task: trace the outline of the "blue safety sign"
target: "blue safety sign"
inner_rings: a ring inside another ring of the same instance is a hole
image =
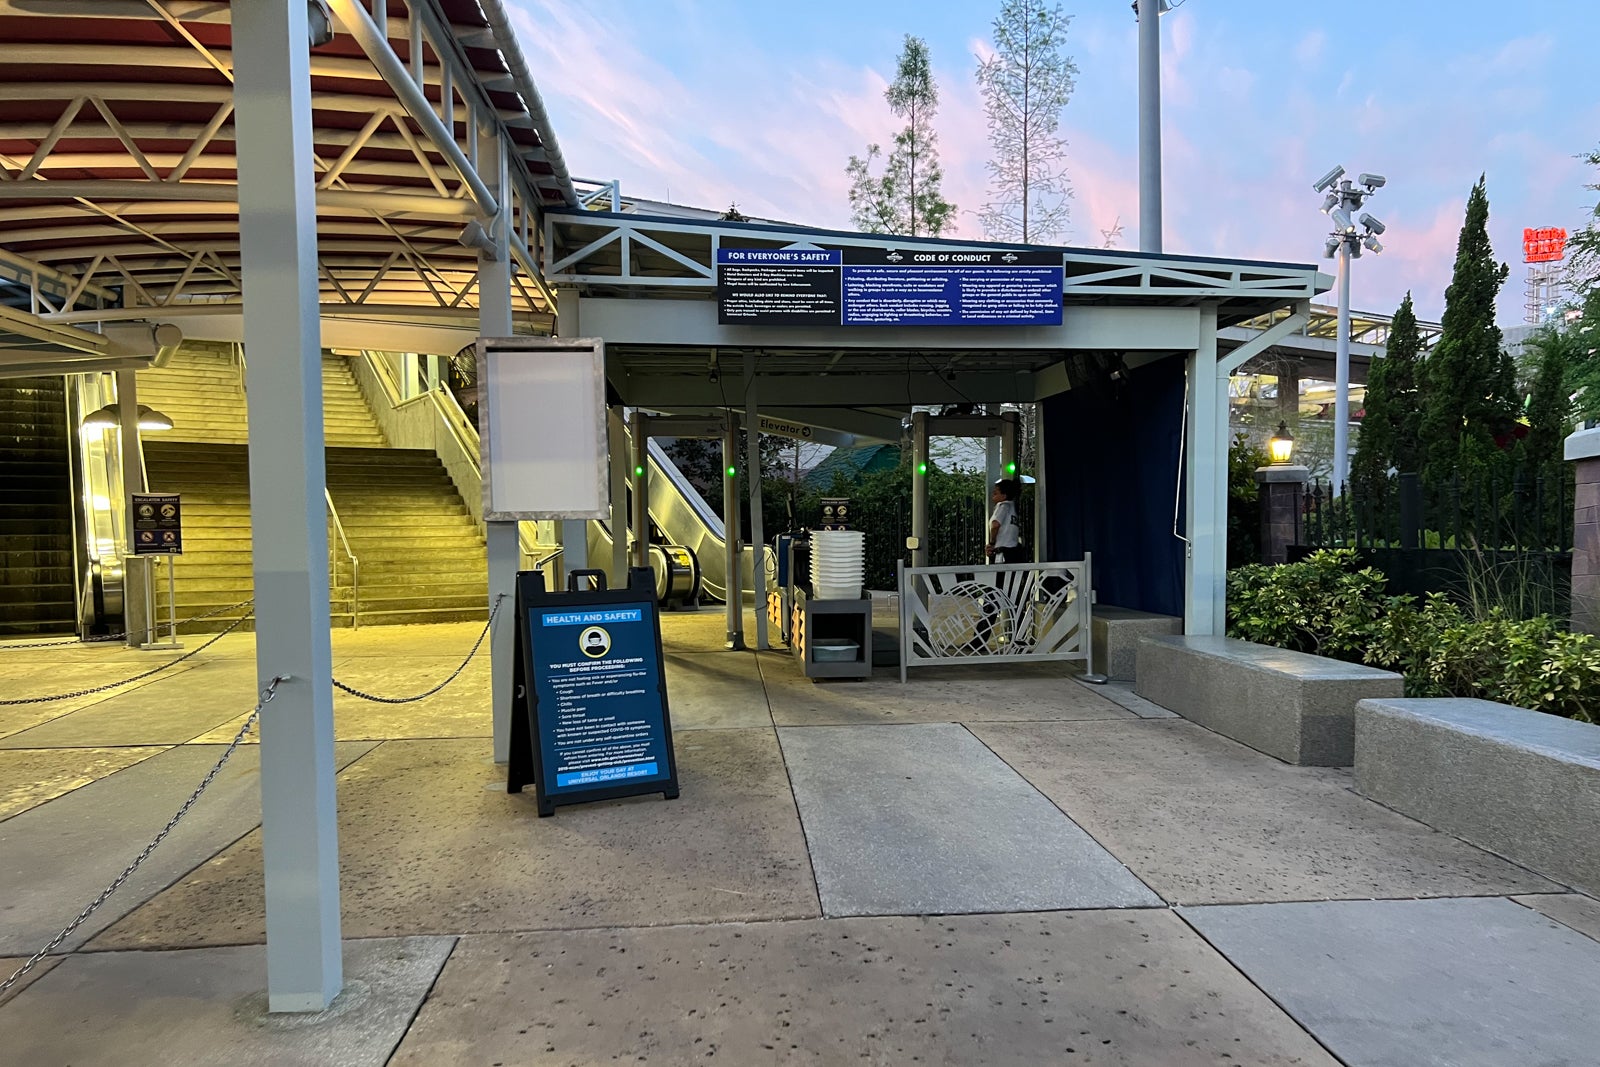
[[[720,248],[717,254],[719,321],[723,324],[768,325],[921,326],[1038,326],[1062,324],[1064,272],[1060,253],[1031,250],[949,250],[920,246],[904,249],[756,249]]]
[[[536,785],[540,815],[550,815],[556,805],[650,792],[676,797],[677,785],[652,573],[642,569],[628,589],[546,593],[539,573],[519,575],[518,706],[514,715],[507,789],[515,793],[531,780]]]

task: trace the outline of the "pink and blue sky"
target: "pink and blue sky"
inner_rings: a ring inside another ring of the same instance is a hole
[[[1352,276],[1355,307],[1389,312],[1409,288],[1424,319],[1440,315],[1466,196],[1480,172],[1488,174],[1493,245],[1513,269],[1500,302],[1502,323],[1521,321],[1523,227],[1580,225],[1598,195],[1583,186],[1598,177],[1574,156],[1600,144],[1600,5],[1556,0],[1402,0],[1355,6],[1288,0],[1186,0],[1163,18],[1163,110],[1167,252],[1318,262],[1327,222],[1309,185],[1333,165],[1386,174],[1391,182],[1367,207],[1388,225],[1383,256],[1362,258]],[[974,210],[984,201],[988,142],[973,72],[999,1],[899,0],[511,0],[521,40],[574,175],[622,182],[626,195],[720,208],[734,201],[748,214],[828,228],[849,229],[844,162],[870,142],[887,143],[898,126],[882,97],[904,34],[915,33],[929,42],[942,95],[937,124],[947,196],[961,208],[956,235],[981,238]],[[1075,195],[1069,244],[1092,246],[1120,219],[1119,248],[1138,248],[1136,26],[1128,0],[1082,0],[1062,4],[1072,18],[1068,49],[1079,69],[1076,91],[1062,119]]]

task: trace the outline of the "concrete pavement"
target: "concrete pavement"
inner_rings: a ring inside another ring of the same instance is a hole
[[[1288,766],[1127,697],[1079,685],[1064,672],[922,672],[903,688],[886,668],[868,683],[810,684],[781,653],[720,653],[721,612],[664,617],[682,795],[572,807],[541,821],[488,757],[487,662],[475,661],[452,687],[417,704],[388,707],[339,696],[341,846],[347,991],[322,1017],[266,1017],[261,874],[253,752],[240,753],[180,831],[69,945],[0,1001],[0,1049],[28,1064],[258,1063],[533,1064],[1576,1064],[1596,1046],[1588,1004],[1600,970],[1600,903],[1354,795],[1347,771]],[[170,676],[72,701],[0,709],[0,980],[70,917],[156,833],[253,703],[253,639],[231,635]],[[455,667],[481,625],[336,630],[335,676],[384,696],[423,690]],[[48,694],[125,678],[174,655],[99,646],[11,652],[0,647],[0,698]]]

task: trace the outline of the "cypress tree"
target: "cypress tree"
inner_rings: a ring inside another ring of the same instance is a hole
[[[1387,479],[1388,471],[1417,472],[1419,459],[1420,410],[1418,402],[1421,344],[1411,296],[1408,291],[1392,319],[1384,358],[1370,363],[1364,405],[1356,455],[1352,464],[1352,477],[1357,493],[1371,493]]]
[[[1501,330],[1495,325],[1495,299],[1510,270],[1504,263],[1496,263],[1487,232],[1488,204],[1485,179],[1482,175],[1470,194],[1460,235],[1451,284],[1448,289],[1440,339],[1423,365],[1420,430],[1423,466],[1430,482],[1442,486],[1466,465],[1478,466],[1495,452],[1495,436],[1504,432],[1513,421],[1516,408],[1515,369],[1510,357],[1503,351]]]
[[[1572,410],[1571,391],[1568,380],[1579,357],[1577,335],[1547,327],[1531,336],[1526,345],[1533,376],[1527,412],[1528,425],[1527,456],[1539,471],[1561,463],[1563,441],[1570,428]]]

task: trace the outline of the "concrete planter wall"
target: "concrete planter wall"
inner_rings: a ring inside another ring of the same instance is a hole
[[[1357,791],[1421,822],[1508,857],[1543,874],[1593,894],[1600,888],[1600,726],[1477,699],[1430,699],[1363,700],[1357,708],[1355,770]]]

